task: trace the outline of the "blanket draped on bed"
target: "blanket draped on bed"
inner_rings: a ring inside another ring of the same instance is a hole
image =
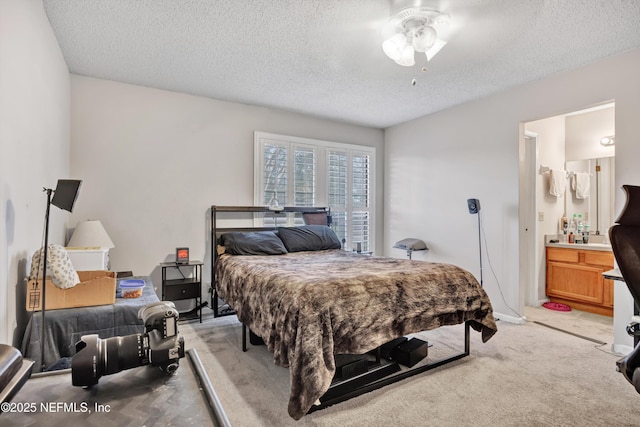
[[[362,354],[402,335],[470,321],[471,328],[482,333],[483,343],[494,335],[497,329],[490,300],[473,275],[454,265],[359,255],[341,250],[314,251],[267,256],[242,256],[222,255],[216,264],[217,290],[220,296],[236,310],[238,319],[264,340],[276,364],[290,369],[291,390],[288,411],[292,418],[300,419],[329,388],[335,372],[334,353]]]

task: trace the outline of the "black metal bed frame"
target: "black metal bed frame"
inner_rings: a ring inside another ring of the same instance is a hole
[[[222,206],[212,205],[210,211],[211,221],[211,305],[214,312],[214,317],[218,317],[230,315],[234,315],[235,311],[231,309],[220,311],[219,306],[219,299],[216,288],[217,280],[215,272],[215,266],[218,258],[217,247],[217,242],[220,234],[227,232],[268,231],[274,231],[278,227],[257,227],[253,226],[243,227],[218,227],[218,214],[223,213],[243,213],[247,214],[266,213],[275,215],[293,213],[330,213],[330,208],[326,207],[282,207],[278,209],[272,209],[267,206]],[[255,218],[251,217],[246,220],[252,220]]]
[[[325,394],[319,398],[321,404],[312,406],[308,412],[310,413],[350,399],[419,374],[439,367],[466,357],[470,354],[470,326],[468,321],[464,323],[464,351],[432,362],[427,363],[402,371],[398,367],[394,372],[384,366],[390,366],[397,365],[397,362],[387,365],[381,365],[380,369],[375,369],[359,376],[354,377],[342,382],[332,384]]]
[[[453,355],[431,362],[419,365],[402,371],[397,362],[389,363],[380,363],[380,350],[377,350],[375,366],[367,372],[345,380],[334,382],[319,400],[320,403],[311,407],[308,413],[316,411],[378,389],[391,384],[461,359],[470,354],[470,325],[467,320],[464,324],[464,350]],[[288,213],[329,212],[329,208],[323,207],[285,207],[278,210],[272,210],[265,206],[221,206],[211,205],[211,302],[215,317],[237,314],[232,308],[220,312],[218,305],[219,299],[216,288],[217,280],[215,273],[215,264],[218,258],[217,243],[220,234],[226,232],[259,231],[273,231],[278,227],[217,227],[218,213],[271,213],[275,214]],[[242,350],[247,352],[246,337],[246,325],[242,324]]]

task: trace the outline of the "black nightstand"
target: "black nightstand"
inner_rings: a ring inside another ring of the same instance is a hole
[[[160,264],[162,271],[162,300],[168,300],[173,301],[191,299],[196,299],[196,313],[202,323],[202,317],[201,274],[203,262],[196,260],[192,260],[187,263],[181,264],[173,262],[165,262]],[[173,269],[180,278],[167,279],[167,270]]]

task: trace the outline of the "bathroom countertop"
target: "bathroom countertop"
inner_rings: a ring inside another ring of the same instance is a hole
[[[624,281],[624,279],[619,269],[615,268],[616,269],[609,270],[602,273],[604,278],[606,279]]]
[[[545,246],[550,247],[564,248],[585,250],[606,251],[612,251],[611,245],[602,243],[591,243],[585,244],[579,243],[573,244],[575,243],[562,243],[564,242],[556,243],[551,243],[547,242]]]

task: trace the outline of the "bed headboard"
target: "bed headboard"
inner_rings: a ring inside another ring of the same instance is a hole
[[[262,231],[277,230],[277,225],[262,227],[252,225],[239,227],[220,227],[220,219],[240,219],[253,220],[253,214],[266,213],[277,214],[300,213],[303,217],[308,214],[308,218],[325,214],[330,223],[330,208],[326,207],[303,207],[299,206],[291,207],[282,207],[277,210],[270,209],[269,206],[226,206],[212,205],[210,210],[211,218],[211,288],[211,302],[215,318],[219,315],[234,314],[234,311],[219,314],[218,305],[218,299],[216,291],[215,264],[218,257],[217,248],[218,240],[221,234],[229,232],[239,232]],[[308,219],[313,222],[316,219]]]

